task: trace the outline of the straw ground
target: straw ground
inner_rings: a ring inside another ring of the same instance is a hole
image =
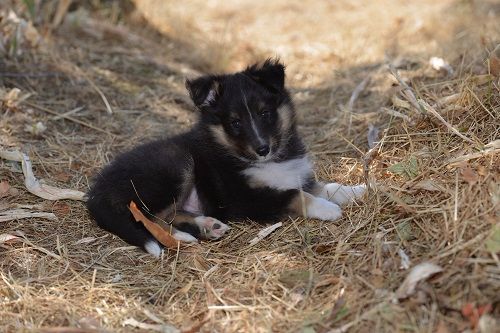
[[[500,9],[494,1],[373,1],[364,3],[311,1],[305,6],[293,1],[257,2],[253,1],[197,2],[168,6],[164,1],[137,1],[133,2],[75,1],[66,9],[63,1],[34,2],[8,1],[1,5],[0,104],[0,146],[22,149],[33,159],[36,176],[55,186],[87,190],[90,178],[117,154],[141,142],[183,131],[197,118],[184,90],[184,79],[205,71],[239,69],[249,62],[278,54],[288,65],[288,82],[298,107],[302,131],[314,157],[318,179],[354,184],[368,181],[372,188],[364,200],[346,208],[343,219],[334,223],[288,218],[283,220],[283,226],[253,246],[248,244],[263,227],[251,221],[230,221],[232,231],[222,240],[166,252],[159,261],[95,227],[81,202],[66,201],[49,202],[26,192],[18,164],[0,160],[0,175],[5,191],[0,193],[0,212],[28,204],[35,211],[54,212],[58,221],[34,218],[0,222],[0,234],[19,237],[0,243],[0,331],[11,332],[34,331],[57,332],[113,332],[152,331],[175,332],[175,327],[194,332],[360,332],[412,331],[416,332],[495,331],[500,313],[500,265],[498,244],[500,188],[499,126],[500,122],[499,74]],[[412,267],[425,261],[439,265],[443,271],[420,283],[410,297],[395,302],[395,293]],[[428,60],[433,56],[444,58],[454,71],[434,70]],[[7,18],[11,8],[23,21]]]

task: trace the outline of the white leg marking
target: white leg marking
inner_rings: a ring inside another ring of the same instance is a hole
[[[306,217],[324,220],[327,221],[334,221],[342,217],[342,211],[340,207],[336,204],[329,201],[325,199],[317,197],[314,197],[308,204],[306,208]]]
[[[199,216],[195,218],[195,222],[199,227],[202,233],[206,238],[215,240],[223,236],[230,228],[229,226],[214,218],[210,217],[203,216]]]
[[[366,191],[366,185],[348,186],[344,186],[340,184],[336,183],[329,183],[324,186],[319,196],[335,203],[341,205],[351,202],[357,199],[361,198]]]
[[[198,242],[198,239],[186,232],[181,231],[174,229],[172,235],[175,239],[180,241],[187,242],[191,243]]]
[[[148,240],[144,245],[145,250],[150,254],[154,256],[155,258],[159,258],[161,254],[162,250],[160,246],[156,240]]]

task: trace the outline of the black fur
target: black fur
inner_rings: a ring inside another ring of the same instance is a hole
[[[269,60],[261,65],[254,65],[241,72],[228,75],[211,75],[185,82],[194,103],[200,111],[199,121],[195,127],[184,134],[142,145],[120,155],[97,175],[88,195],[87,205],[90,213],[100,227],[117,235],[128,243],[142,247],[152,237],[142,225],[134,221],[127,207],[131,200],[135,201],[145,212],[155,214],[174,204],[179,209],[193,185],[197,191],[204,215],[222,220],[248,218],[259,221],[272,220],[284,214],[293,197],[297,195],[298,190],[279,191],[268,188],[251,188],[241,171],[259,161],[258,148],[266,145],[270,146],[269,160],[278,162],[303,156],[306,150],[296,130],[294,110],[288,91],[284,87],[284,66],[277,61]],[[176,227],[198,238],[200,232],[188,223],[180,223]],[[285,128],[278,112],[277,108],[282,108],[289,124]],[[223,140],[214,136],[214,128],[222,132]],[[310,187],[315,182],[311,174]]]

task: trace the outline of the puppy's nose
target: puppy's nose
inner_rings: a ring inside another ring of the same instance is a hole
[[[257,154],[261,156],[265,156],[269,153],[270,149],[271,148],[267,145],[262,145],[256,149]]]

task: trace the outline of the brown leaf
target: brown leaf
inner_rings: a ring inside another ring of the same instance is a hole
[[[7,196],[11,187],[7,181],[1,181],[0,184],[0,198]]]
[[[19,237],[9,234],[0,234],[0,244],[12,242],[16,240],[19,240]]]
[[[442,186],[440,185],[435,181],[431,179],[426,179],[418,182],[413,185],[412,188],[415,189],[428,191],[435,192],[442,192],[443,190]]]
[[[63,202],[56,202],[52,207],[52,212],[58,216],[59,216],[63,217],[68,215],[71,211],[71,207],[67,204]]]
[[[465,167],[461,169],[461,175],[462,179],[472,185],[473,184],[477,183],[479,177],[476,171],[474,170],[470,167]]]
[[[170,232],[164,229],[158,224],[154,223],[144,216],[142,212],[138,209],[137,205],[131,200],[129,207],[129,209],[133,215],[135,220],[138,222],[142,222],[148,231],[162,244],[168,248],[177,249],[178,245],[179,245],[179,241],[174,238],[170,233]]]

